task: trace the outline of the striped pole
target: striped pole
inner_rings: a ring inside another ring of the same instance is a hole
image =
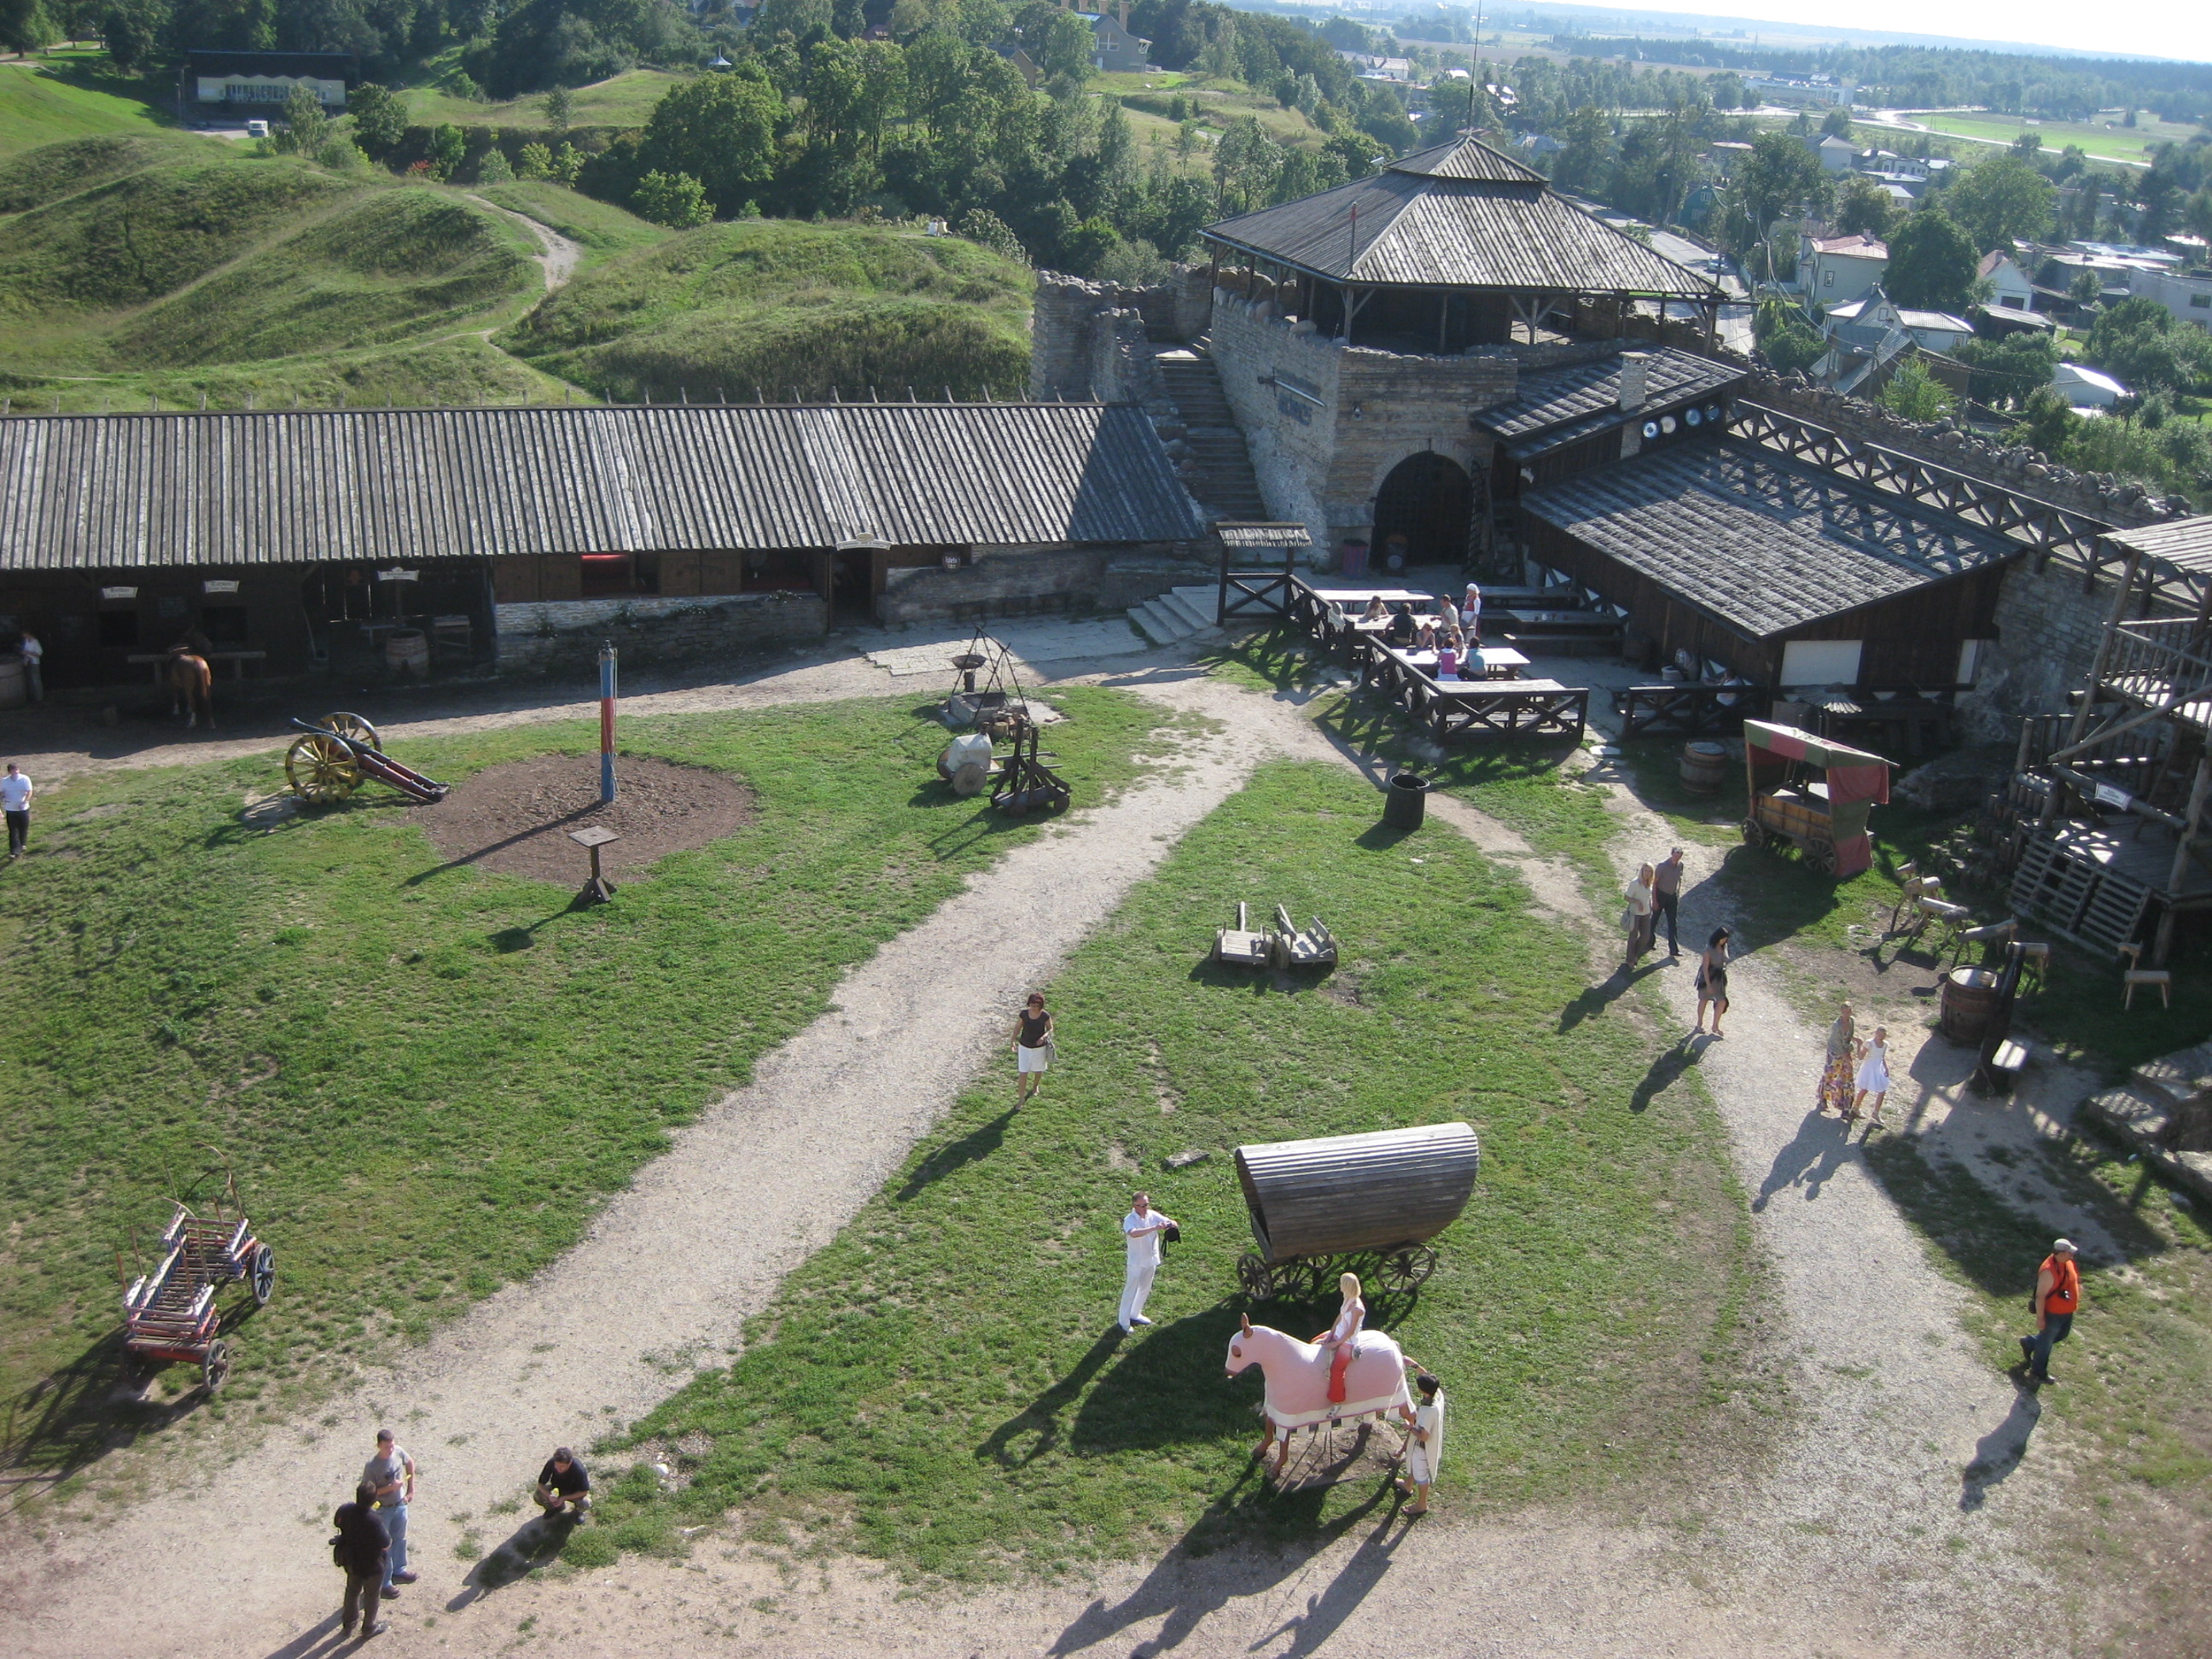
[[[617,651],[610,639],[604,642],[599,657],[600,680],[601,804],[611,804],[617,799],[617,791],[614,757],[617,684]]]

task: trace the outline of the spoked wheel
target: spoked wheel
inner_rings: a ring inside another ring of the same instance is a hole
[[[1836,850],[1832,844],[1815,842],[1808,844],[1806,852],[1806,860],[1822,873],[1831,876],[1837,875],[1839,867]]]
[[[1741,834],[1744,843],[1751,848],[1757,849],[1765,846],[1768,838],[1766,830],[1755,820],[1747,818],[1741,825]]]
[[[1439,1257],[1432,1248],[1417,1247],[1391,1253],[1378,1259],[1370,1276],[1377,1288],[1384,1291],[1412,1291],[1425,1281],[1434,1272]]]
[[[284,769],[296,795],[311,805],[331,805],[343,800],[357,787],[362,775],[357,763],[345,745],[331,737],[312,733],[297,738],[287,752]]]
[[[252,1291],[257,1305],[266,1305],[273,1294],[276,1278],[272,1250],[267,1244],[261,1244],[256,1249],[250,1261],[249,1275]]]
[[[381,751],[380,738],[373,725],[364,718],[352,713],[341,711],[326,714],[319,723],[327,728]]]
[[[1245,1293],[1255,1301],[1263,1301],[1271,1298],[1274,1289],[1273,1274],[1268,1264],[1256,1254],[1246,1253],[1239,1258],[1237,1269],[1239,1283]]]
[[[205,1388],[211,1394],[220,1389],[230,1369],[230,1358],[226,1343],[219,1340],[210,1345],[203,1362],[203,1376]]]

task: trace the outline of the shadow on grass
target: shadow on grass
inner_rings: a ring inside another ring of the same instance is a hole
[[[1349,1534],[1365,1529],[1357,1549],[1321,1590],[1255,1644],[1287,1658],[1316,1653],[1383,1582],[1406,1532],[1398,1526],[1401,1503],[1388,1476],[1376,1476],[1374,1491],[1354,1508],[1324,1523],[1321,1514],[1333,1487],[1326,1483],[1279,1494],[1268,1489],[1255,1458],[1152,1570],[1141,1584],[1116,1604],[1097,1599],[1062,1631],[1046,1652],[1054,1656],[1073,1655],[1114,1639],[1139,1623],[1164,1620],[1158,1634],[1133,1650],[1143,1656],[1164,1653],[1183,1644],[1206,1619],[1235,1600],[1264,1594],[1306,1568],[1314,1553]],[[1228,1547],[1247,1541],[1279,1547],[1254,1549],[1233,1559],[1206,1561]],[[1287,1635],[1289,1644],[1277,1650],[1271,1645]]]
[[[1126,1340],[1117,1324],[1101,1334],[1068,1373],[1049,1387],[1014,1417],[1001,1424],[976,1449],[975,1455],[1009,1468],[1020,1468],[1055,1449],[1064,1433],[1060,1416]],[[1036,1437],[1024,1450],[1016,1451],[1015,1442],[1027,1433]],[[1171,1326],[1159,1331],[1160,1335],[1176,1328]]]
[[[1663,959],[1654,958],[1632,969],[1625,963],[1616,967],[1606,979],[1587,988],[1561,1010],[1556,1030],[1563,1035],[1600,1013],[1643,978],[1666,968]]]
[[[1003,1143],[1005,1133],[1018,1109],[1011,1104],[1000,1115],[988,1121],[958,1140],[945,1145],[917,1164],[894,1197],[894,1202],[905,1203],[917,1197],[933,1183],[996,1152]]]
[[[1648,1110],[1653,1101],[1698,1065],[1714,1039],[1694,1033],[1684,1035],[1676,1043],[1660,1054],[1631,1094],[1629,1112],[1639,1115]]]
[[[444,1605],[447,1612],[458,1612],[482,1596],[514,1583],[559,1559],[578,1532],[580,1518],[565,1513],[560,1516],[540,1515],[531,1518],[477,1563],[468,1574],[464,1589]]]
[[[88,1346],[74,1362],[49,1374],[9,1404],[4,1419],[0,1419],[0,1466],[11,1478],[0,1487],[0,1513],[8,1510],[114,1452],[127,1449],[143,1435],[160,1431],[205,1403],[205,1391],[196,1387],[168,1403],[146,1398],[137,1363],[124,1348],[125,1333],[118,1327]]]

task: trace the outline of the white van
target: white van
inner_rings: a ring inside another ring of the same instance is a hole
[[[248,119],[246,124],[246,137],[254,139],[267,139],[270,135],[270,127],[267,119]]]

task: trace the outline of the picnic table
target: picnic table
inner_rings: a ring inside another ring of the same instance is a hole
[[[1520,671],[1528,665],[1529,659],[1521,652],[1507,647],[1479,647],[1466,656],[1479,661],[1480,672],[1475,676],[1459,675],[1459,678],[1476,678],[1484,680],[1511,680],[1519,678]],[[1439,653],[1434,650],[1403,650],[1376,641],[1376,647],[1391,653],[1412,666],[1434,675],[1439,661]]]
[[[1558,735],[1579,742],[1587,718],[1587,689],[1570,687],[1551,679],[1444,680],[1435,676],[1435,653],[1402,651],[1376,641],[1366,644],[1369,683],[1379,687],[1442,743],[1479,735]]]

